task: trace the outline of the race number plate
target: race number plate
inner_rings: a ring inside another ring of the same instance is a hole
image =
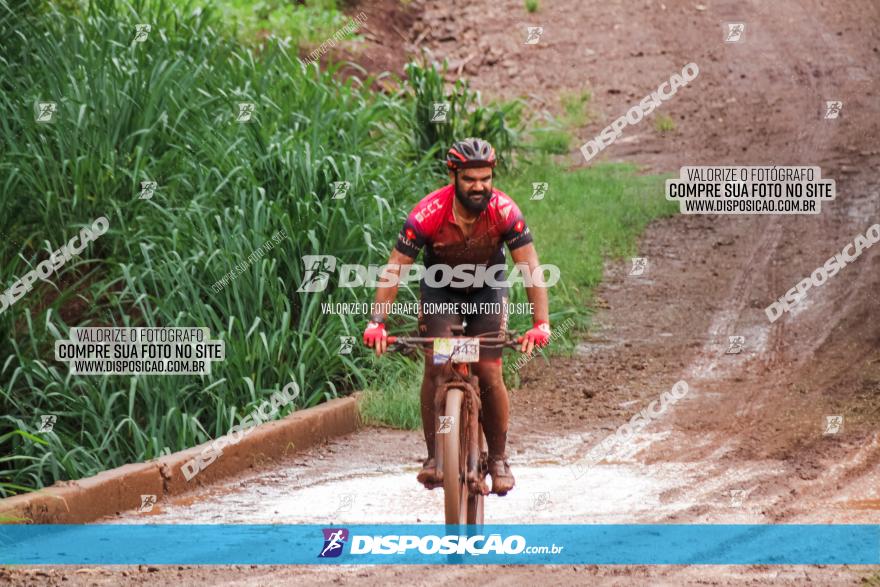
[[[479,359],[479,338],[438,338],[434,340],[433,355],[433,364],[443,364],[449,361],[460,363],[466,363],[477,362]]]

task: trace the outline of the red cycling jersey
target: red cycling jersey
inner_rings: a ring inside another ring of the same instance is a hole
[[[395,249],[415,259],[423,246],[427,245],[425,260],[426,268],[438,263],[454,266],[461,264],[488,265],[504,264],[503,243],[513,250],[532,242],[532,237],[519,208],[508,195],[494,188],[488,205],[475,222],[472,233],[467,239],[455,222],[453,211],[455,189],[452,183],[425,196],[413,209],[407,218],[399,235]]]

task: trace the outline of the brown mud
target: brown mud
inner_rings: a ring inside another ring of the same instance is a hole
[[[599,326],[575,357],[531,362],[522,371],[522,388],[512,390],[510,460],[519,485],[506,497],[487,500],[487,521],[581,523],[879,523],[880,515],[880,249],[872,247],[776,322],[769,323],[763,309],[880,219],[878,121],[880,117],[880,6],[867,0],[840,3],[820,0],[740,1],[545,1],[534,15],[516,1],[453,3],[428,0],[410,4],[417,16],[404,35],[453,62],[486,97],[525,96],[535,107],[558,111],[559,92],[592,89],[593,120],[574,133],[578,147],[689,62],[699,64],[700,76],[639,125],[632,126],[596,159],[637,162],[647,171],[674,173],[683,165],[816,165],[837,182],[837,197],[816,216],[677,216],[652,223],[640,240],[639,252],[649,263],[645,276],[629,276],[629,263],[609,262],[598,297],[606,303],[596,317]],[[151,522],[439,522],[442,495],[417,488],[414,478],[422,454],[421,433],[373,428],[291,458],[289,462],[160,506]],[[12,584],[112,585],[166,583],[202,585],[329,584],[433,584],[472,579],[491,586],[526,583],[621,585],[745,584],[824,585],[859,584],[877,568],[802,566],[596,566],[556,567],[347,567],[45,568],[4,572]],[[637,452],[593,467],[577,479],[571,470],[587,451],[682,378],[689,383],[689,393],[636,437]],[[723,43],[724,22],[746,23],[742,42]],[[657,115],[671,116],[676,129],[662,135],[653,126]],[[826,100],[843,101],[839,119],[822,118]],[[525,45],[526,26],[544,26],[540,43]],[[728,336],[745,336],[742,353],[727,354]],[[826,434],[826,417],[843,415],[842,429]],[[570,154],[571,166],[585,165],[577,149]]]

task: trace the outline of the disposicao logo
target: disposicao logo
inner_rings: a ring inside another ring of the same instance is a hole
[[[436,263],[428,267],[417,264],[397,264],[375,265],[339,264],[337,287],[344,288],[369,287],[391,287],[422,280],[430,287],[450,287],[454,288],[477,287],[506,287],[521,283],[528,287],[552,287],[559,281],[561,274],[559,267],[551,264],[541,264],[532,269],[524,263],[514,265],[507,279],[503,277],[507,269],[506,263],[490,265],[463,264],[453,265]],[[329,287],[331,276],[337,272],[337,258],[329,255],[304,255],[302,259],[304,268],[304,276],[298,292],[313,293],[325,291]],[[529,233],[522,221],[516,223],[515,230],[523,234]]]
[[[338,557],[342,554],[344,544],[349,540],[349,533],[348,529],[342,528],[326,528],[322,530],[324,537],[324,545],[322,551],[319,553],[318,558],[331,558]]]

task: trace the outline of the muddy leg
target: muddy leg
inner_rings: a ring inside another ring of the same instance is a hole
[[[421,389],[421,413],[425,442],[429,458],[434,458],[435,454],[434,445],[438,421],[434,406],[436,385],[440,368],[430,363],[431,359],[426,356],[424,374]]]

